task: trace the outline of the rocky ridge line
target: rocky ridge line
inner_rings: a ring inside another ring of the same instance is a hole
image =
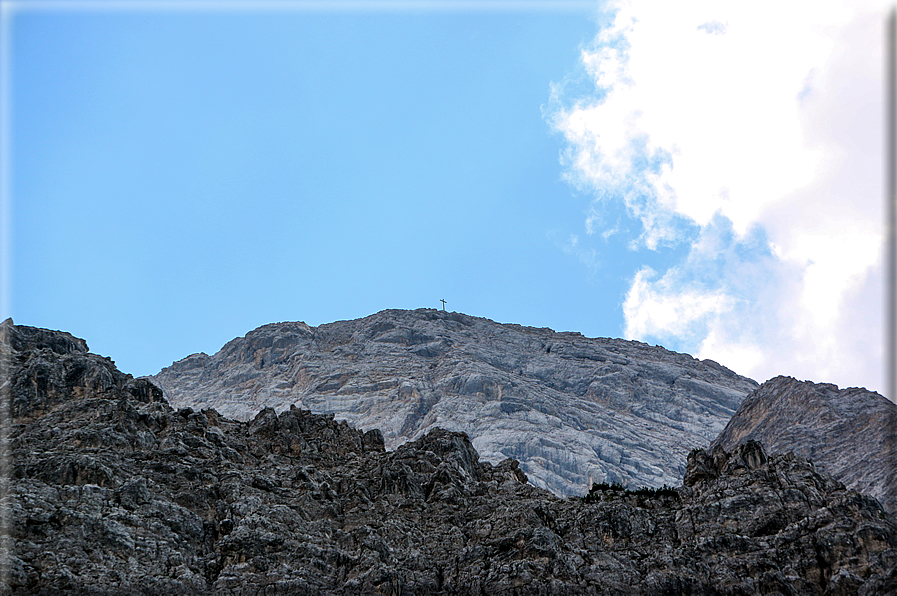
[[[172,409],[153,384],[118,372],[110,360],[87,352],[86,343],[69,350],[54,332],[14,326],[8,320],[0,329],[0,356],[14,416],[10,436],[14,490],[1,504],[12,509],[11,552],[1,553],[8,580],[0,594],[185,595],[307,594],[580,595],[712,595],[801,594],[870,596],[897,592],[897,526],[874,499],[849,490],[799,456],[766,454],[757,442],[748,442],[729,453],[719,448],[689,454],[684,486],[655,496],[597,489],[588,498],[563,500],[529,484],[513,459],[494,466],[481,461],[466,434],[437,429],[388,453],[378,431],[361,432],[327,417],[293,408],[281,413],[265,408],[249,422],[231,421],[212,410]]]

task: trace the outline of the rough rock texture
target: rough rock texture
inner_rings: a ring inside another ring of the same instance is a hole
[[[712,443],[729,450],[747,440],[758,440],[772,451],[790,451],[810,459],[821,469],[830,473],[850,488],[877,497],[888,512],[897,513],[897,406],[879,394],[860,388],[839,389],[833,384],[818,384],[781,376],[765,382],[744,400],[721,434]]]
[[[281,411],[293,404],[316,413],[330,413],[360,429],[381,429],[388,449],[417,438],[436,426],[467,433],[485,461],[496,463],[507,457],[517,458],[532,482],[561,496],[585,494],[592,482],[619,482],[634,487],[680,483],[689,449],[706,446],[719,434],[744,396],[758,385],[719,365],[637,342],[586,338],[579,334],[502,324],[457,313],[423,309],[414,311],[388,310],[360,320],[342,321],[313,328],[301,323],[268,324],[228,343],[216,355],[195,354],[173,364],[152,378],[175,407],[214,408],[230,418],[249,419],[265,406]]]
[[[11,552],[3,552],[0,594],[183,595],[329,594],[652,595],[881,595],[897,593],[897,526],[874,499],[852,492],[802,458],[790,454],[769,456],[753,441],[734,450],[690,453],[684,485],[677,490],[630,492],[608,487],[593,490],[586,498],[561,499],[528,483],[513,459],[494,466],[480,461],[466,434],[437,429],[388,453],[378,431],[361,432],[309,411],[264,409],[249,423],[225,419],[213,410],[171,409],[155,386],[119,373],[109,360],[86,352],[86,344],[69,336],[6,324],[2,326],[6,398],[11,400],[14,417],[10,433],[14,491],[1,504],[11,510]]]

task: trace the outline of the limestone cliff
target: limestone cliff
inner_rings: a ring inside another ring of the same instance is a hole
[[[748,440],[761,441],[768,450],[796,453],[811,460],[820,468],[830,473],[850,488],[872,495],[881,501],[886,510],[897,513],[897,406],[879,394],[860,388],[841,389],[831,384],[818,384],[781,376],[765,382],[744,400],[721,434],[712,443],[729,450]]]
[[[360,429],[381,429],[388,449],[420,437],[436,426],[467,433],[485,461],[496,463],[507,457],[516,458],[532,482],[561,496],[585,494],[592,482],[619,482],[631,486],[657,486],[681,482],[685,459],[691,448],[704,447],[720,433],[744,396],[758,385],[717,364],[633,341],[586,338],[579,334],[495,322],[458,313],[424,309],[413,311],[387,310],[365,318],[311,327],[302,323],[268,324],[228,343],[216,355],[195,354],[177,362],[151,378],[175,407],[214,408],[226,416],[247,420],[267,406],[283,412],[293,404],[316,413],[332,414]]]

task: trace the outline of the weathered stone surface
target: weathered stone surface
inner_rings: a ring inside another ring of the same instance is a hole
[[[850,488],[870,495],[880,500],[886,510],[892,513],[897,512],[897,406],[879,394],[860,388],[839,389],[833,384],[818,384],[781,376],[765,382],[744,400],[734,416],[713,443],[729,450],[747,440],[758,440],[771,451],[796,453],[811,460],[821,469],[827,471]]]
[[[14,488],[1,504],[11,509],[11,551],[3,553],[1,594],[216,595],[272,594],[503,595],[757,595],[761,594],[880,595],[897,593],[897,528],[875,500],[851,491],[795,455],[768,455],[752,441],[728,453],[720,449],[690,453],[685,486],[656,493],[601,489],[584,498],[562,499],[529,484],[516,462],[483,463],[465,434],[437,429],[388,453],[378,431],[362,432],[324,416],[293,408],[280,413],[265,408],[247,423],[224,418],[213,410],[172,409],[153,386],[117,372],[107,359],[81,351],[59,353],[38,343],[15,350],[7,340],[0,350],[8,380],[6,397],[20,405],[9,434]],[[1,331],[7,338],[29,330],[5,324]]]
[[[210,408],[237,419],[249,419],[265,406],[281,411],[293,404],[317,413],[330,413],[361,429],[381,428],[388,449],[417,438],[436,426],[467,433],[484,460],[495,464],[507,457],[515,458],[533,483],[563,496],[584,494],[592,482],[620,482],[632,486],[658,486],[681,482],[685,459],[690,449],[705,446],[720,433],[744,396],[758,385],[719,365],[637,342],[612,339],[590,339],[577,334],[503,324],[458,313],[423,309],[414,311],[388,310],[360,320],[342,321],[313,328],[301,323],[268,324],[228,343],[216,355],[196,354],[175,363],[152,378],[176,407]]]

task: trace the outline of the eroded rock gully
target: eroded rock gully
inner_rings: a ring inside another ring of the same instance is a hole
[[[327,417],[294,408],[278,413],[268,407],[246,422],[226,419],[213,410],[172,409],[154,384],[119,373],[109,360],[87,352],[86,344],[65,334],[5,324],[1,327],[5,397],[12,408],[8,443],[13,490],[2,498],[11,530],[3,552],[4,594],[224,594],[491,594],[747,595],[764,594],[872,595],[897,593],[897,528],[876,500],[848,490],[800,456],[767,454],[756,441],[737,446],[733,452],[695,450],[689,455],[684,485],[658,495],[599,489],[586,498],[561,499],[528,483],[514,459],[493,465],[481,461],[466,434],[437,429],[388,453],[378,430],[363,432]]]

